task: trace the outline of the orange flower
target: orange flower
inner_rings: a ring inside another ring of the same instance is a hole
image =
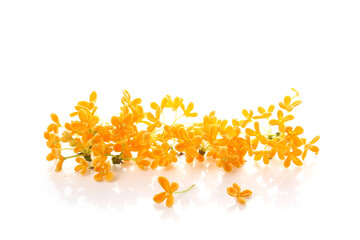
[[[158,179],[158,181],[161,186],[165,191],[161,193],[157,194],[153,197],[153,200],[157,203],[162,203],[166,198],[166,205],[167,207],[171,207],[174,203],[174,198],[173,193],[177,190],[179,186],[178,183],[174,182],[170,184],[168,180],[165,177],[161,176]]]
[[[255,122],[254,126],[255,130],[255,131],[251,129],[247,128],[246,130],[246,134],[248,134],[250,136],[255,136],[255,139],[252,140],[252,148],[255,149],[257,148],[259,141],[263,144],[266,144],[267,140],[266,137],[261,134],[259,127],[259,122]]]
[[[281,108],[289,112],[293,110],[293,108],[301,104],[303,102],[300,100],[298,100],[292,103],[291,104],[292,98],[289,96],[287,96],[284,98],[284,102],[280,102],[279,105]],[[295,91],[297,94],[297,95],[299,94]]]
[[[131,100],[131,97],[128,91],[124,89],[123,94],[124,95],[121,100],[121,101],[124,106],[121,109],[127,113],[129,112],[128,110],[129,108],[132,112],[133,114],[133,121],[137,123],[139,123],[145,116],[145,112],[144,114],[143,107],[139,104],[142,102],[141,98],[137,98],[133,100]]]
[[[59,120],[58,116],[54,113],[53,113],[50,115],[52,120],[53,120],[54,123],[58,124],[58,126],[61,126]]]
[[[133,125],[133,113],[129,112],[128,113],[122,112],[123,113],[119,116],[113,116],[111,119],[111,123],[115,128],[112,133],[113,137],[117,140],[121,140],[121,139],[129,137],[129,135],[136,133],[135,128]]]
[[[82,109],[86,111],[91,115],[93,116],[95,113],[97,109],[97,108],[95,105],[97,97],[97,95],[95,91],[93,91],[90,95],[89,100],[90,100],[89,102],[85,101],[80,101],[75,107],[75,108],[77,111],[70,114],[71,117],[77,116],[78,115],[80,110]]]
[[[202,142],[202,138],[200,136],[196,136],[192,138],[191,139],[188,133],[183,126],[178,129],[178,133],[179,143],[174,147],[180,152],[185,152],[186,154],[186,160],[189,164],[190,163],[192,162],[194,158],[198,157],[198,152],[197,150],[200,146]]]
[[[256,161],[260,160],[262,157],[263,159],[264,164],[269,164],[269,157],[270,151],[268,150],[264,150],[260,151],[254,151],[255,154],[254,159]]]
[[[303,145],[303,144],[302,140],[297,136],[301,134],[304,132],[304,131],[302,127],[298,126],[293,130],[294,129],[290,126],[289,126],[285,128],[285,131],[287,134],[286,138],[285,138],[287,142],[291,143],[293,146],[297,148]]]
[[[171,108],[173,112],[174,111],[175,111],[179,108],[183,101],[183,99],[179,97],[176,97],[173,101],[171,97],[172,96],[166,95],[167,96],[163,98],[161,102],[161,106],[160,106],[155,102],[153,102],[150,104],[151,108],[155,110],[159,107],[162,109],[167,108]]]
[[[93,161],[93,165],[95,166],[99,164],[103,164],[111,153],[112,152],[112,148],[108,145],[103,142],[102,139],[98,139],[99,143],[95,143],[92,148],[93,154],[95,157],[95,159]]]
[[[51,161],[55,159],[59,159],[61,155],[61,150],[60,150],[56,148],[52,148],[50,153],[47,155],[46,159],[49,161]]]
[[[251,122],[253,114],[253,112],[251,109],[249,113],[245,108],[242,112],[242,113],[245,117],[246,119],[241,121],[241,127],[244,128],[246,127],[249,122]]]
[[[217,142],[218,129],[217,125],[212,125],[206,128],[207,131],[203,131],[206,132],[202,134],[202,138],[206,141],[212,144],[216,144]]]
[[[78,163],[80,164],[78,165],[74,168],[75,171],[79,171],[81,174],[85,174],[87,170],[89,165],[87,161],[80,157],[77,157],[76,160],[77,164]]]
[[[232,165],[236,167],[240,167],[242,162],[239,156],[233,149],[226,147],[220,147],[215,156],[212,157],[217,158],[218,158],[216,164],[220,169],[221,167],[227,172],[231,172],[232,168]]]
[[[61,154],[59,157],[59,161],[58,161],[56,166],[55,171],[58,172],[62,170],[62,166],[65,159]]]
[[[148,152],[149,151],[146,150],[138,152],[138,154],[135,160],[134,160],[139,168],[143,170],[144,169],[150,165],[150,162],[147,160],[144,159],[147,157],[148,153]]]
[[[285,158],[284,152],[287,148],[287,143],[284,141],[279,141],[271,140],[266,144],[271,147],[270,153],[269,156],[271,158],[273,158],[277,152],[279,159],[284,160]]]
[[[205,115],[203,118],[203,129],[206,133],[206,129],[207,129],[213,125],[217,123],[217,117],[215,115],[215,111],[213,111],[208,114],[210,115]]]
[[[194,109],[194,105],[191,101],[186,109],[185,108],[185,107],[183,103],[180,104],[180,106],[183,111],[185,116],[188,117],[195,117],[199,114],[195,112],[190,112]]]
[[[270,120],[269,123],[271,125],[277,125],[279,126],[279,130],[280,132],[284,132],[285,130],[285,122],[295,119],[293,115],[288,115],[284,117],[284,115],[282,111],[280,109],[277,114],[278,119],[277,120],[275,119]]]
[[[62,134],[62,139],[61,137],[60,141],[65,143],[68,142],[72,141],[73,139],[73,133],[72,133],[68,131],[64,131]]]
[[[285,154],[286,158],[284,162],[284,165],[287,169],[290,165],[292,161],[296,166],[302,166],[303,164],[303,162],[297,157],[300,156],[301,156],[302,152],[300,149],[296,148],[292,150],[294,151],[285,151]]]
[[[262,119],[271,117],[272,113],[274,109],[274,105],[273,105],[269,106],[269,107],[267,111],[262,107],[258,107],[258,112],[262,115],[256,116],[254,116],[253,119]]]
[[[94,169],[97,173],[98,171],[98,173],[94,175],[94,179],[97,181],[101,181],[105,176],[105,180],[109,182],[110,181],[113,179],[113,173],[109,171],[111,167],[109,162],[104,162],[94,167]]]
[[[194,187],[195,186],[194,184],[187,189],[182,191],[175,192],[178,188],[179,187],[178,183],[174,182],[170,184],[168,180],[165,177],[161,176],[158,179],[158,181],[161,186],[165,191],[161,193],[157,194],[153,197],[153,200],[157,203],[162,203],[166,198],[166,205],[167,207],[171,207],[174,203],[174,198],[173,194],[176,193],[183,193],[188,191]]]
[[[153,169],[154,169],[159,166],[163,167],[168,166],[173,162],[176,162],[177,160],[176,154],[177,156],[177,154],[175,150],[171,150],[171,149],[170,145],[166,142],[163,142],[161,145],[157,144],[151,153],[151,158],[155,160],[152,162],[150,167]]]
[[[248,197],[252,195],[252,191],[247,189],[243,191],[241,191],[241,188],[237,185],[239,184],[233,183],[233,187],[229,187],[227,188],[227,192],[231,197],[235,197],[241,204],[245,204],[246,203],[246,199],[244,198]]]
[[[173,102],[172,107],[173,111],[176,111],[181,105],[183,101],[183,99],[179,97],[175,97],[174,101]]]
[[[178,129],[181,125],[174,126],[172,125],[164,125],[164,130],[161,135],[157,135],[159,136],[159,141],[164,142],[166,142],[171,139],[175,139],[177,136]]]
[[[124,95],[121,100],[124,105],[129,105],[127,106],[135,107],[141,103],[142,102],[141,98],[137,98],[133,100],[131,100],[131,96],[129,92],[127,90],[123,90],[123,95]]]
[[[89,128],[93,128],[99,121],[99,118],[96,116],[92,116],[90,117],[86,111],[82,109],[79,110],[78,114],[80,121],[72,121],[69,127],[71,131],[76,132],[76,133],[81,135],[89,133]]]
[[[313,152],[317,155],[319,151],[319,148],[318,147],[313,145],[314,144],[320,139],[320,136],[317,136],[307,144],[306,143],[306,139],[304,139],[304,145],[305,143],[304,151],[302,155],[302,159],[304,160],[307,154],[307,153],[309,150]]]
[[[250,157],[254,155],[254,152],[252,148],[251,140],[249,135],[245,135],[245,139],[243,138],[238,138],[238,142],[239,142],[238,148],[243,152],[244,156],[245,156],[247,153]]]
[[[59,136],[53,133],[47,132],[44,133],[44,138],[49,141],[46,142],[46,143],[49,148],[51,149],[55,148],[60,149],[61,147],[60,140]]]
[[[160,107],[159,106],[156,110],[155,116],[150,112],[147,113],[147,118],[151,123],[148,125],[147,130],[147,131],[151,132],[155,130],[156,128],[160,128],[162,125],[161,121],[158,119],[160,119],[160,115],[162,111]]]

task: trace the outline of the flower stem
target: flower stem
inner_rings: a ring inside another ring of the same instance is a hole
[[[163,118],[164,126],[165,124],[166,120],[165,122],[165,116],[163,112],[163,111],[162,109],[161,114]]]
[[[117,157],[116,155],[110,154],[106,154],[105,156]]]
[[[67,156],[69,157],[64,157],[64,160],[71,158],[82,156],[84,156],[84,154],[75,154],[77,155]]]
[[[177,194],[178,193],[184,193],[188,191],[194,187],[195,185],[194,183],[193,185],[188,188],[188,189],[181,191],[173,192]]]

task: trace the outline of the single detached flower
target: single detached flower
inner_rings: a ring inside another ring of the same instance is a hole
[[[189,190],[196,185],[193,185],[187,189],[183,191],[175,192],[178,189],[179,185],[178,183],[174,182],[170,184],[168,180],[165,177],[161,176],[158,179],[158,181],[161,186],[165,191],[161,193],[157,194],[153,197],[153,200],[157,203],[162,203],[166,198],[166,205],[167,207],[171,207],[174,203],[174,198],[173,194],[176,193],[183,193]]]
[[[233,187],[228,187],[227,189],[227,193],[231,196],[236,198],[238,202],[242,203],[240,204],[244,204],[246,203],[246,199],[245,198],[250,196],[252,195],[252,191],[247,189],[243,191],[241,191],[241,188],[235,183],[233,183]]]

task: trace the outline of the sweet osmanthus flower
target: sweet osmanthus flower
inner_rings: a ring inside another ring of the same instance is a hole
[[[306,143],[306,139],[303,139],[303,144],[304,142],[305,146],[302,156],[302,160],[304,160],[307,154],[307,153],[309,150],[313,152],[317,155],[319,151],[319,148],[318,147],[314,145],[320,138],[320,136],[316,136],[315,138],[311,140],[307,145]]]
[[[96,181],[100,181],[104,179],[105,177],[106,181],[111,181],[113,177],[113,173],[110,170],[111,167],[109,161],[102,163],[95,166],[94,170],[99,173],[95,174],[94,178]]]
[[[95,91],[91,93],[88,100],[78,102],[75,106],[75,111],[70,113],[71,121],[62,124],[58,116],[54,113],[50,114],[51,122],[46,129],[44,136],[47,146],[50,150],[46,157],[47,161],[56,161],[55,171],[59,172],[70,159],[74,158],[77,164],[74,170],[83,175],[91,174],[96,181],[113,181],[114,177],[112,169],[114,166],[121,167],[124,162],[131,163],[143,170],[167,167],[180,162],[192,166],[197,160],[204,163],[213,161],[223,171],[231,173],[233,169],[243,167],[251,157],[256,161],[262,160],[263,164],[271,164],[273,158],[277,157],[282,160],[285,168],[292,166],[303,166],[304,159],[312,152],[317,156],[319,152],[318,142],[321,136],[316,136],[308,143],[303,135],[304,130],[301,126],[291,125],[294,115],[294,109],[302,103],[299,92],[292,88],[296,95],[291,96],[285,96],[276,109],[275,105],[271,105],[266,109],[261,106],[257,108],[258,115],[251,109],[235,113],[234,119],[219,119],[214,110],[199,121],[184,124],[179,121],[184,118],[194,118],[198,116],[193,102],[187,102],[179,96],[173,98],[168,94],[157,102],[151,102],[149,111],[144,110],[141,98],[133,98],[128,91],[124,90],[119,112],[114,114],[109,121],[102,120],[97,112],[97,95]],[[158,181],[165,191],[153,197],[155,202],[162,202],[166,200],[166,205],[171,206],[174,202],[173,194],[177,193],[178,183],[170,183],[161,176]],[[241,190],[235,185],[227,192],[243,201],[249,192]],[[164,111],[173,112],[173,118],[166,121]]]
[[[171,207],[174,203],[174,198],[173,194],[179,193],[183,193],[189,190],[195,186],[196,185],[193,185],[187,189],[183,191],[176,192],[176,191],[179,187],[179,184],[175,182],[174,182],[170,184],[168,180],[165,177],[161,176],[158,179],[158,181],[161,186],[165,191],[155,195],[153,198],[153,200],[157,203],[161,203],[166,200],[166,205],[167,207]]]
[[[79,171],[81,174],[85,174],[87,171],[89,165],[87,161],[80,157],[77,157],[76,160],[77,163],[79,163],[74,169],[75,171]]]
[[[233,183],[233,186],[227,188],[227,192],[231,197],[235,197],[239,203],[244,204],[246,203],[246,197],[250,197],[252,195],[252,191],[247,189],[243,191],[241,191],[241,189],[238,185],[237,183]]]

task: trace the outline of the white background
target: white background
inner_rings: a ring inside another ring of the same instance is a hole
[[[326,238],[359,239],[359,129],[358,90],[360,55],[360,6],[358,1],[195,1],[30,1],[2,0],[0,4],[0,97],[1,103],[0,226],[2,239],[106,239],[165,238],[174,239],[215,237],[225,239],[285,239]],[[193,101],[197,112],[202,116],[215,109],[220,118],[241,118],[241,109],[255,109],[260,105],[265,107],[280,102],[292,87],[300,91],[303,102],[294,112],[293,126],[301,125],[305,129],[304,136],[310,139],[319,134],[320,155],[309,154],[303,167],[285,169],[276,159],[269,165],[255,164],[251,157],[244,167],[226,175],[212,163],[190,166],[180,163],[175,168],[142,171],[130,166],[117,169],[115,181],[111,183],[93,181],[92,174],[81,176],[73,172],[74,163],[66,161],[63,172],[54,173],[55,164],[45,160],[48,151],[43,134],[50,121],[50,113],[55,112],[63,123],[69,120],[68,115],[79,100],[87,100],[91,91],[97,90],[99,113],[107,122],[112,115],[118,115],[123,88],[129,90],[133,97],[143,97],[143,107],[148,110],[151,101],[159,101],[167,94],[183,97],[186,102]],[[160,174],[180,183],[180,189],[195,183],[196,187],[185,194],[177,195],[174,206],[169,208],[153,203],[152,196],[162,190],[156,181]],[[226,188],[234,182],[255,192],[246,206],[240,206],[226,194]]]

